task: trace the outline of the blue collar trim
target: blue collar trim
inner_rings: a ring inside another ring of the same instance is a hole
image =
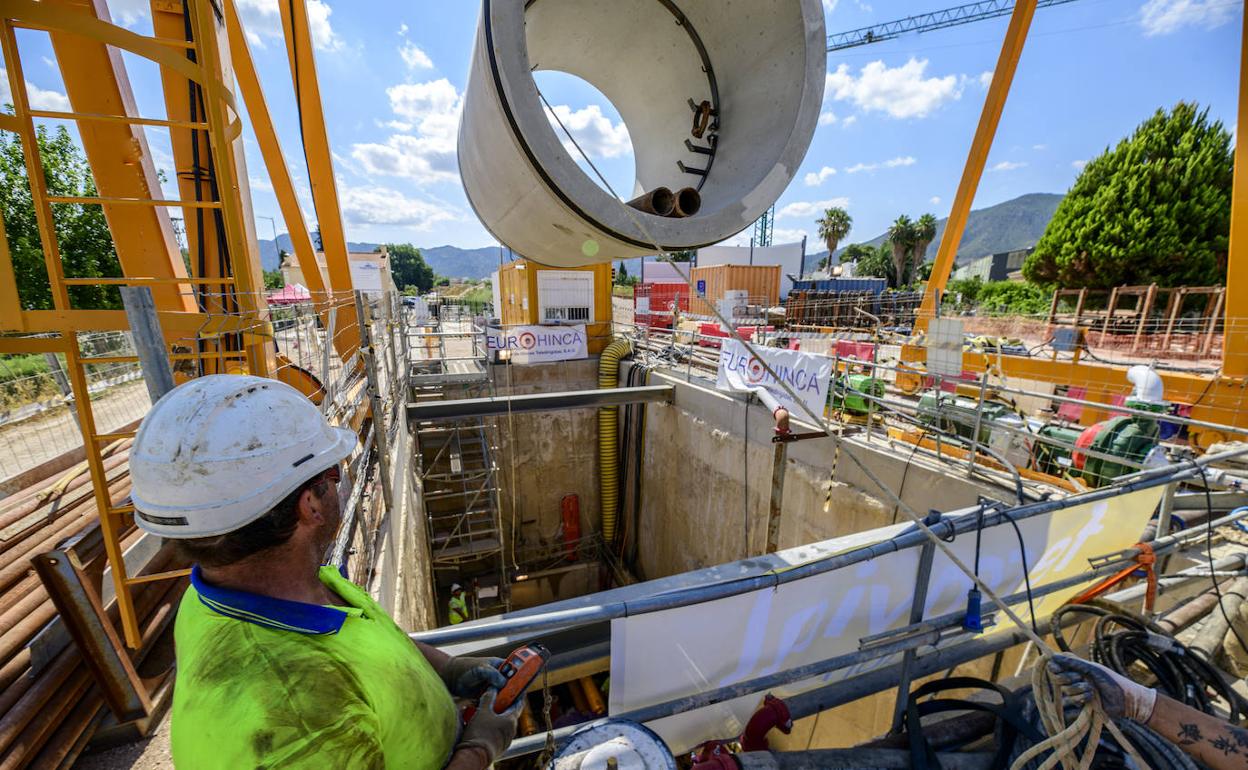
[[[280,599],[247,592],[218,587],[203,581],[199,566],[195,564],[191,573],[191,582],[201,602],[212,611],[224,616],[269,628],[310,635],[337,634],[348,617],[361,615],[361,610],[354,608],[339,608]]]

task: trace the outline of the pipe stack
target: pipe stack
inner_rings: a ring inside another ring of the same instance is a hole
[[[0,770],[25,767],[67,767],[72,765],[108,712],[92,674],[76,645],[70,640],[59,652],[53,645],[41,650],[31,642],[56,619],[56,610],[32,566],[32,558],[97,525],[98,516],[91,476],[83,462],[62,475],[37,483],[0,502]],[[142,649],[132,654],[137,664],[164,634],[185,586],[186,580],[161,580],[141,586],[133,592],[143,638]],[[104,465],[112,500],[119,501],[129,495],[128,453],[131,440],[123,440],[106,449]],[[101,546],[82,555],[86,572],[99,578],[106,561]],[[142,572],[151,573],[179,567],[170,549],[163,549]],[[131,525],[122,535],[122,548],[129,548],[142,534]],[[115,601],[106,610],[115,627],[120,627]]]

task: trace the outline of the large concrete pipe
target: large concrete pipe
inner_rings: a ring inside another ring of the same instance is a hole
[[[459,132],[459,166],[467,195],[483,224],[514,251],[550,266],[578,266],[655,253],[654,240],[664,250],[692,249],[720,241],[748,227],[776,200],[794,176],[808,148],[821,106],[826,66],[823,12],[820,0],[526,0],[484,0]],[[676,191],[691,186],[700,194],[700,210],[685,218],[664,218],[629,208],[590,179],[564,147],[565,136],[550,121],[531,73],[543,70],[561,71],[584,79],[610,100],[628,128],[637,167],[634,189],[615,191],[625,199],[662,186]]]

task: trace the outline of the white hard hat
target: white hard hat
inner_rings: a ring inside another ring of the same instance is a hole
[[[453,593],[463,589],[461,585],[457,583],[453,583],[451,587],[451,592]]]
[[[208,375],[175,387],[154,405],[143,420],[130,453],[129,464],[137,525],[148,532],[170,538],[197,538],[229,533],[261,517],[306,481],[343,460],[356,445],[356,435],[348,429],[329,426],[317,407],[296,389],[277,380],[241,375]]]

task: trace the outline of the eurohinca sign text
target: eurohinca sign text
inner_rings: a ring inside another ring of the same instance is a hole
[[[757,353],[776,376],[770,374],[759,359],[752,355],[741,341],[727,338],[722,344],[718,371],[717,388],[726,391],[749,391],[766,390],[782,405],[789,409],[796,418],[811,420],[810,416],[789,395],[779,382],[784,382],[815,416],[822,417],[832,370],[832,360],[828,357],[793,351],[755,346]]]
[[[582,324],[573,326],[518,326],[501,329],[488,327],[486,336],[487,350],[492,351],[508,351],[513,363],[521,364],[581,359],[588,358],[586,327]]]

